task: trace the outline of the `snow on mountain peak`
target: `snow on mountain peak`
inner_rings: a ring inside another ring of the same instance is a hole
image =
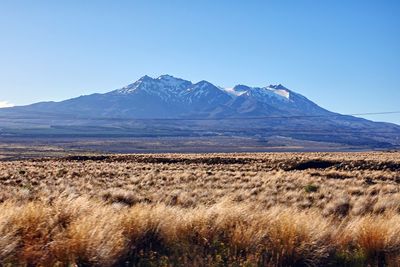
[[[234,97],[240,96],[244,94],[250,95],[258,97],[273,97],[281,100],[285,100],[286,101],[290,99],[290,91],[280,84],[278,85],[271,85],[263,88],[257,87],[251,87],[244,85],[236,85],[235,87],[231,88],[219,88]]]
[[[139,80],[140,81],[144,81],[153,80],[153,78],[147,75],[142,76]]]
[[[156,80],[161,81],[165,83],[176,83],[189,82],[180,78],[175,77],[171,75],[165,74],[166,75],[162,75],[157,78],[156,79]]]
[[[211,83],[207,81],[203,80],[195,84],[195,86],[202,88],[202,89],[210,86],[215,87],[215,86]]]
[[[274,93],[286,98],[286,99],[290,99],[290,92],[286,90],[274,90]]]
[[[157,78],[156,81],[161,82],[163,86],[169,87],[171,88],[182,89],[182,87],[184,87],[192,85],[192,83],[188,81],[184,80],[180,78],[177,78],[173,76],[169,75],[165,74],[167,75],[162,75]]]
[[[170,80],[179,79],[174,77],[174,76],[166,74],[160,76],[156,79],[159,80]]]
[[[225,88],[219,87],[219,89],[227,93],[232,97],[236,97],[241,95],[245,93],[247,92],[244,90],[236,90],[234,86],[234,88]]]
[[[154,79],[147,75],[145,75],[135,82],[124,87],[115,91],[120,94],[128,94],[132,93],[143,83],[148,83],[153,81]]]
[[[198,97],[203,96],[201,95],[206,95],[212,91],[213,90],[211,89],[216,87],[211,83],[207,81],[203,80],[193,85],[190,88],[186,89],[185,95],[186,94],[193,94],[193,96]]]
[[[266,87],[266,89],[270,90],[274,93],[289,100],[290,98],[290,91],[285,87],[281,84],[277,84],[279,85],[270,85]]]
[[[124,94],[130,94],[141,91],[157,96],[165,100],[174,101],[181,101],[181,97],[184,95],[192,94],[197,97],[201,95],[205,96],[210,94],[213,88],[217,88],[231,97],[235,98],[247,94],[245,95],[256,97],[263,101],[270,101],[267,99],[274,99],[286,102],[290,100],[290,90],[289,90],[281,84],[271,85],[264,87],[251,87],[239,84],[232,88],[226,88],[218,87],[207,81],[203,80],[194,84],[188,81],[166,74],[155,78],[150,77],[146,75],[142,77],[136,82],[118,90],[117,93]]]

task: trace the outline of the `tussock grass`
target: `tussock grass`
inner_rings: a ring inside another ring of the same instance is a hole
[[[399,160],[398,154],[365,153],[361,154],[303,154],[287,155],[278,154],[230,155],[206,155],[164,155],[117,158],[93,158],[45,161],[0,162],[0,265],[5,266],[400,266],[400,197],[397,170],[373,167],[372,161],[381,166],[395,166]],[[297,162],[346,162],[350,169],[346,170],[336,163],[325,169],[317,168],[297,170],[285,167]]]
[[[24,205],[13,202],[5,202],[0,205],[0,235],[0,260],[5,265],[25,265],[50,266],[64,264],[86,266],[147,265],[178,265],[182,266],[227,265],[268,266],[318,266],[335,263],[340,266],[355,263],[375,265],[384,264],[398,264],[398,257],[400,250],[400,215],[393,212],[376,216],[371,215],[340,221],[322,216],[317,210],[302,211],[298,209],[279,206],[266,210],[247,204],[224,202],[208,207],[184,208],[168,206],[161,204],[139,204],[131,207],[123,206],[111,206],[106,203],[78,197],[74,199],[58,199],[57,203],[51,204],[40,202],[34,202]]]

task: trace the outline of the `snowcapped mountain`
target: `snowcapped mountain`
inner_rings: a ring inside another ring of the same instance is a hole
[[[145,93],[146,94],[155,96],[160,98],[165,101],[173,101],[178,100],[177,98],[183,91],[192,86],[191,82],[176,78],[172,76],[168,75],[163,75],[155,79],[152,78],[146,75],[134,83],[127,86],[121,89],[116,90],[110,93],[113,94],[132,95]]]
[[[106,94],[108,98],[103,100],[107,102],[114,98],[122,99],[128,99],[132,105],[129,107],[124,107],[125,113],[115,112],[112,116],[132,116],[136,118],[175,118],[179,117],[208,118],[215,118],[221,116],[238,116],[242,117],[248,115],[288,115],[292,114],[301,115],[311,115],[324,114],[327,112],[304,97],[293,92],[281,85],[271,85],[264,87],[251,87],[243,85],[238,85],[230,89],[222,88],[204,80],[196,83],[188,81],[168,75],[163,75],[157,78],[152,78],[148,76],[144,76],[134,83]],[[164,111],[157,112],[153,112],[155,109]],[[103,112],[103,116],[108,116]],[[125,109],[129,108],[129,112]]]
[[[305,98],[293,92],[281,85],[271,85],[264,87],[251,87],[243,85],[238,85],[230,89],[218,87],[207,81],[202,81],[195,83],[168,75],[163,75],[157,78],[146,76],[127,86],[104,94],[94,94],[75,98],[59,102],[44,102],[22,107],[15,107],[14,110],[36,112],[46,112],[55,114],[94,117],[125,118],[202,118],[231,117],[236,116],[243,117],[249,115],[315,115],[327,112]]]
[[[392,144],[400,145],[400,126],[387,123],[378,123],[350,116],[345,116],[326,110],[303,96],[287,88],[280,84],[261,87],[252,87],[244,85],[237,85],[232,88],[222,88],[204,80],[196,83],[168,75],[163,75],[156,78],[144,76],[135,82],[124,87],[104,94],[95,94],[83,96],[59,102],[43,102],[25,106],[6,108],[0,109],[0,136],[1,134],[1,118],[5,118],[7,125],[15,125],[16,121],[22,125],[44,125],[52,127],[59,126],[96,126],[117,128],[132,133],[133,126],[142,129],[151,129],[155,132],[162,132],[173,136],[185,129],[185,134],[194,135],[204,132],[217,135],[226,134],[234,135],[263,137],[272,135],[316,141],[364,144],[378,144],[377,146]],[[161,119],[167,119],[166,122],[153,122]]]

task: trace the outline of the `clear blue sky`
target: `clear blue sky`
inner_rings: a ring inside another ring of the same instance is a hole
[[[36,1],[2,0],[0,11],[0,104],[5,101],[18,105],[47,100],[59,100],[96,92],[106,92],[133,82],[143,75],[158,76],[166,73],[194,81],[207,80],[218,85],[229,87],[239,83],[256,86],[279,83],[306,96],[325,108],[342,113],[352,113],[400,110],[400,1],[301,0],[249,1],[221,0],[183,1],[93,1]],[[400,123],[400,114],[367,118]]]

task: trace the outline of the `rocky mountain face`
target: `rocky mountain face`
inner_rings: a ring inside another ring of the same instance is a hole
[[[326,110],[299,94],[279,84],[262,87],[252,87],[244,85],[238,85],[232,88],[222,88],[205,81],[195,83],[168,75],[163,75],[157,78],[146,76],[127,86],[104,94],[95,94],[83,96],[59,102],[43,102],[25,106],[0,109],[0,130],[30,128],[38,125],[52,128],[69,126],[81,131],[83,127],[103,127],[102,131],[107,132],[111,127],[127,134],[140,132],[144,129],[155,132],[173,136],[186,135],[230,135],[262,138],[273,136],[325,142],[344,143],[377,147],[387,147],[399,145],[400,126],[387,123],[378,123],[350,116],[345,116]]]

